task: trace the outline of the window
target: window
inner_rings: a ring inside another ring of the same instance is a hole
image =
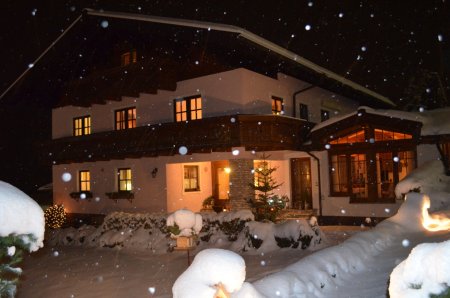
[[[300,119],[306,120],[309,121],[309,115],[308,106],[305,104],[300,103],[299,108]]]
[[[185,165],[184,168],[184,191],[187,192],[198,191],[200,190],[199,183],[199,166]]]
[[[115,113],[115,129],[118,130],[134,128],[136,127],[136,108],[125,108],[127,109],[116,110]]]
[[[132,63],[136,63],[137,61],[137,55],[136,50],[132,50],[130,51],[125,53],[121,55],[121,66],[126,66]]]
[[[84,170],[83,171],[79,171],[79,191],[82,192],[90,192],[91,190],[90,171]]]
[[[330,117],[329,111],[321,109],[321,122],[328,120]]]
[[[186,98],[176,99],[174,101],[175,114],[175,118],[176,122],[193,120],[202,119],[202,99],[200,95],[195,96]]]
[[[362,129],[355,132],[338,138],[332,141],[330,141],[330,144],[349,144],[356,143],[365,142],[365,133],[363,129]]]
[[[395,199],[394,186],[416,167],[414,151],[398,151],[394,150],[391,152],[368,152],[365,154],[354,153],[338,154],[332,154],[330,160],[331,193],[336,196],[343,195],[349,196],[354,200],[367,200],[367,201],[380,199]]]
[[[121,191],[131,191],[132,189],[132,173],[130,168],[123,168],[118,170],[118,190]]]
[[[272,96],[272,114],[276,115],[280,115],[284,113],[284,108],[283,99],[279,97]]]
[[[408,134],[385,130],[380,129],[376,129],[374,130],[375,134],[375,141],[386,141],[395,140],[408,139],[412,139],[412,135]]]
[[[85,116],[81,117],[78,117],[73,119],[73,134],[74,136],[78,136],[87,135],[91,133],[91,117],[89,116]]]

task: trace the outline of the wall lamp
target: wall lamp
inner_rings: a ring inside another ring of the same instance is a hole
[[[152,177],[152,178],[156,178],[158,170],[159,169],[155,167],[152,171],[151,173]]]

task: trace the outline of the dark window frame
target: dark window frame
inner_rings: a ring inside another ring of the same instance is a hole
[[[173,102],[174,110],[173,108],[174,114],[174,121],[176,122],[189,121],[198,120],[203,118],[203,100],[202,95],[198,94],[192,96],[174,99]],[[181,103],[185,102],[185,106],[186,108],[187,109],[178,111],[177,108],[177,103]],[[200,108],[198,108],[197,101],[195,102],[195,106],[193,106],[191,100],[193,99],[199,99],[200,101]],[[180,115],[180,119],[178,121],[177,116]],[[193,119],[194,117],[191,116],[195,114],[195,119]],[[185,117],[183,117],[183,114],[185,114]]]
[[[387,153],[391,153],[392,157],[399,156],[399,152],[411,152],[413,155],[414,168],[417,168],[417,151],[415,146],[401,146],[394,148],[388,148],[381,146],[375,146],[374,148],[370,149],[365,148],[354,145],[355,148],[338,149],[328,150],[329,170],[329,186],[330,196],[339,197],[350,197],[350,203],[395,203],[395,197],[387,198],[380,198],[377,191],[375,191],[378,183],[377,175],[383,173],[377,171],[377,154]],[[353,187],[352,174],[352,166],[351,155],[355,154],[364,154],[366,163],[365,168],[365,176],[367,181],[363,183],[368,185],[368,193],[367,197],[361,198],[356,198],[352,191]],[[333,156],[345,156],[346,163],[345,167],[347,172],[346,174],[347,178],[347,192],[339,192],[334,190],[333,166]],[[398,163],[394,162],[392,164],[393,181],[390,182],[396,185],[399,181],[399,168],[402,166]],[[371,160],[376,162],[374,163]]]
[[[89,115],[84,115],[86,116],[81,116],[73,118],[72,125],[73,123],[73,136],[82,136],[91,134],[91,116]],[[81,125],[81,127],[77,127],[77,121],[80,121]],[[86,120],[89,119],[89,125],[86,125]],[[76,133],[79,132],[78,134]]]
[[[199,166],[197,165],[183,165],[183,191],[186,192],[196,192],[200,191],[200,175]],[[195,169],[195,176],[192,176],[186,177],[186,169],[189,169],[187,168],[194,169]],[[191,180],[195,180],[196,187],[192,187],[192,185]],[[186,183],[186,179],[188,179],[189,183],[189,188],[185,187]]]
[[[320,110],[321,122],[327,121],[326,120],[330,119],[330,111],[325,109],[322,109]]]
[[[299,115],[300,119],[304,120],[309,121],[309,110],[308,105],[301,103],[299,105]]]
[[[137,111],[136,107],[130,107],[126,108],[120,109],[114,111],[114,129],[117,130],[121,130],[135,128],[137,125]],[[129,111],[133,111],[134,109],[134,113],[131,114],[134,115],[134,118],[129,118]],[[122,120],[121,118],[119,122],[118,115],[119,113],[123,113],[123,118]],[[133,123],[130,127],[130,120]]]

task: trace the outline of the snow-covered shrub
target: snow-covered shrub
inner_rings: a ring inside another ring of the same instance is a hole
[[[220,249],[207,249],[198,253],[189,268],[178,277],[173,286],[172,291],[174,298],[199,298],[222,297],[217,295],[221,291],[227,294],[237,292],[242,286],[244,282],[246,273],[245,268],[245,261],[241,256],[231,251]]]
[[[245,231],[241,237],[246,237],[239,240],[234,246],[242,245],[240,249],[244,251],[251,250],[256,250],[259,252],[265,252],[287,247],[305,249],[310,247],[314,247],[320,244],[322,240],[322,235],[315,219],[309,221],[302,219],[297,220],[290,220],[275,224],[271,222],[260,222],[252,221],[247,223]]]
[[[202,226],[198,236],[199,250],[209,247],[226,248],[237,251],[245,251],[252,250],[256,251],[273,250],[283,247],[303,248],[312,247],[320,243],[322,236],[316,222],[307,222],[303,220],[294,221],[293,223],[276,225],[272,223],[265,223],[255,222],[253,213],[249,210],[240,210],[235,212],[224,212],[220,213],[210,212],[201,212]],[[164,253],[171,250],[175,244],[171,236],[171,232],[166,225],[166,214],[136,214],[120,212],[114,212],[105,217],[103,224],[97,228],[85,225],[77,229],[72,228],[53,230],[49,232],[48,238],[51,245],[92,246],[115,248],[135,248],[145,250],[150,250],[155,253]],[[191,215],[183,214],[180,225],[188,235],[198,232],[198,221],[196,228],[185,228],[193,223]],[[175,224],[174,216],[167,223]],[[253,228],[260,225],[262,227],[257,231]],[[277,246],[277,239],[281,244]],[[271,230],[271,226],[277,227]],[[264,246],[260,247],[264,240]]]
[[[22,255],[23,251],[27,250],[31,252],[39,249],[43,244],[45,227],[44,212],[37,203],[24,193],[10,184],[0,181],[0,281],[0,297],[12,297],[16,294],[18,279],[22,272],[21,268],[16,266],[22,259]]]
[[[390,277],[389,293],[391,298],[402,297],[429,297],[432,295],[448,294],[450,283],[450,240],[440,243],[426,243],[420,244],[413,248],[408,258],[395,267]],[[431,296],[434,297],[449,297],[447,296]]]
[[[450,193],[450,176],[446,176],[444,168],[441,161],[437,160],[426,163],[413,171],[397,184],[395,188],[395,193],[398,199],[410,192],[417,192],[428,195],[432,198],[431,203],[430,211],[446,210],[450,209],[450,199],[448,193]]]
[[[171,235],[176,237],[181,236],[188,236],[197,235],[201,231],[202,227],[202,216],[191,211],[186,209],[181,209],[176,211],[168,216],[166,222],[167,228],[171,234]]]

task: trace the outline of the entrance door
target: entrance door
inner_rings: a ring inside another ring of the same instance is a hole
[[[291,161],[291,186],[292,192],[291,196],[292,200],[292,207],[295,209],[312,209],[312,195],[311,172],[311,167],[310,158],[292,158]]]
[[[215,199],[215,206],[219,206],[225,208],[229,200],[229,189],[230,191],[229,180],[230,170],[228,161],[216,161],[212,163],[212,173],[213,191],[213,195]]]

